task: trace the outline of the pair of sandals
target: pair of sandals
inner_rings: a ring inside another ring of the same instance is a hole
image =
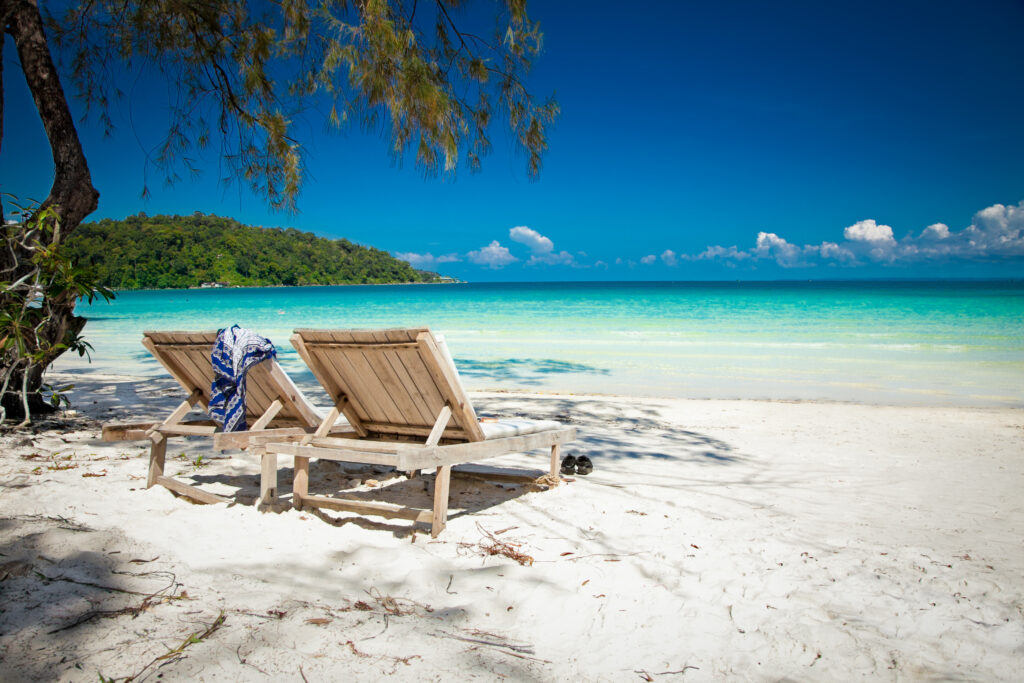
[[[561,473],[567,475],[577,474],[580,475],[589,475],[593,470],[593,463],[589,457],[585,456],[574,456],[570,454],[565,456],[561,463]]]

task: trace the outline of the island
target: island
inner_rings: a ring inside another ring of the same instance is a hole
[[[292,228],[269,228],[245,225],[231,218],[196,212],[190,215],[148,215],[141,213],[119,220],[106,219],[81,224],[64,246],[73,263],[96,271],[101,285],[119,290],[211,287],[421,283],[441,283],[454,281],[433,272],[420,270],[380,249],[358,245],[346,239],[330,239]]]

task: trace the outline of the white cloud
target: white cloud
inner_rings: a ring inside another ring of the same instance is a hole
[[[660,256],[660,258],[667,266],[674,267],[678,265],[677,255],[670,249],[666,249]]]
[[[860,221],[844,229],[844,237],[850,241],[879,242],[894,242],[893,231],[890,226],[876,223],[875,219],[869,219]]]
[[[959,236],[968,249],[982,253],[987,256],[1024,256],[1024,200],[1016,206],[997,204],[976,213],[972,225],[965,229]]]
[[[510,230],[509,235],[512,240],[528,247],[532,253],[526,264],[527,266],[546,265],[567,265],[574,266],[578,265],[573,255],[566,251],[555,252],[552,240],[527,226],[516,226]],[[586,256],[586,253],[581,251],[580,256]]]
[[[467,258],[472,262],[476,264],[486,266],[492,269],[499,269],[511,263],[518,261],[519,259],[512,255],[507,248],[503,246],[496,240],[487,245],[477,250],[471,251],[467,254]]]
[[[743,260],[753,258],[749,252],[741,251],[734,245],[729,247],[715,246],[708,246],[705,251],[694,257],[688,257],[692,260],[709,260],[722,259]]]
[[[928,226],[923,230],[920,237],[923,239],[938,239],[940,240],[949,238],[950,232],[948,226],[942,223],[937,223]]]
[[[435,261],[435,257],[429,253],[421,254],[409,252],[394,252],[393,257],[406,261],[411,265],[418,268],[432,265]]]
[[[420,268],[429,267],[441,264],[461,261],[460,257],[454,253],[440,255],[436,257],[429,252],[421,254],[410,252],[395,252],[394,256],[399,259],[409,262],[413,267]]]
[[[542,235],[538,232],[526,226],[516,226],[511,229],[508,236],[514,241],[526,245],[535,254],[545,254],[553,251],[554,247],[552,240]]]
[[[573,265],[575,262],[574,256],[566,251],[562,251],[557,253],[533,254],[526,264],[528,266],[541,264],[548,265]]]
[[[838,261],[842,263],[848,263],[856,260],[856,256],[849,249],[833,242],[824,241],[817,249],[820,256],[824,259],[830,259]]]
[[[759,232],[755,248],[751,251],[756,258],[772,258],[782,267],[794,267],[810,265],[803,259],[804,253],[817,251],[815,247],[803,247],[793,244],[773,233]]]
[[[646,265],[653,264],[657,259],[656,255],[651,254],[641,258],[640,261],[641,263]]]
[[[872,262],[885,264],[916,263],[954,259],[979,260],[1003,259],[1024,257],[1024,200],[1015,205],[995,204],[976,213],[970,225],[959,231],[951,230],[944,222],[927,225],[916,237],[911,234],[897,241],[892,227],[871,219],[861,220],[843,229],[843,242],[824,241],[817,245],[807,244],[802,246],[790,242],[776,233],[759,232],[753,248],[742,250],[736,247],[710,246],[697,255],[678,255],[682,260],[718,260],[727,265],[750,259],[772,259],[784,267],[810,267],[822,262],[851,266]],[[651,264],[656,258],[652,254],[641,260]]]

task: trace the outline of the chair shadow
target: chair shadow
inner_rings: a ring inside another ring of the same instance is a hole
[[[436,475],[432,473],[411,478],[391,467],[325,461],[311,464],[309,486],[310,494],[360,502],[380,502],[427,510],[432,509]],[[473,465],[453,469],[449,491],[449,520],[454,519],[498,506],[531,492],[540,492],[549,487],[535,482],[546,473],[539,470]],[[217,492],[233,504],[253,505],[258,501],[260,492],[260,473],[205,473],[201,469],[174,475],[179,479],[198,487],[213,486],[234,488],[234,493]],[[424,523],[408,522],[399,525],[356,513],[340,512],[335,516],[315,507],[306,507],[302,510],[333,526],[339,527],[351,524],[369,529],[389,531],[398,537],[409,537]],[[280,513],[294,508],[290,493],[294,478],[294,467],[280,467],[278,471],[278,499],[266,510]]]

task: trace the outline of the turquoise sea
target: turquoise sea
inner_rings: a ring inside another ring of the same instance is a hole
[[[864,282],[596,283],[511,283],[180,290],[121,292],[114,302],[80,306],[80,313],[90,318],[84,335],[95,347],[91,362],[66,356],[57,363],[58,371],[152,375],[163,373],[138,342],[144,329],[214,329],[236,323],[269,336],[279,348],[282,364],[299,379],[312,379],[287,341],[293,328],[362,328],[427,326],[445,336],[469,389],[502,389],[693,398],[733,398],[854,401],[889,404],[1024,405],[1024,282]]]

